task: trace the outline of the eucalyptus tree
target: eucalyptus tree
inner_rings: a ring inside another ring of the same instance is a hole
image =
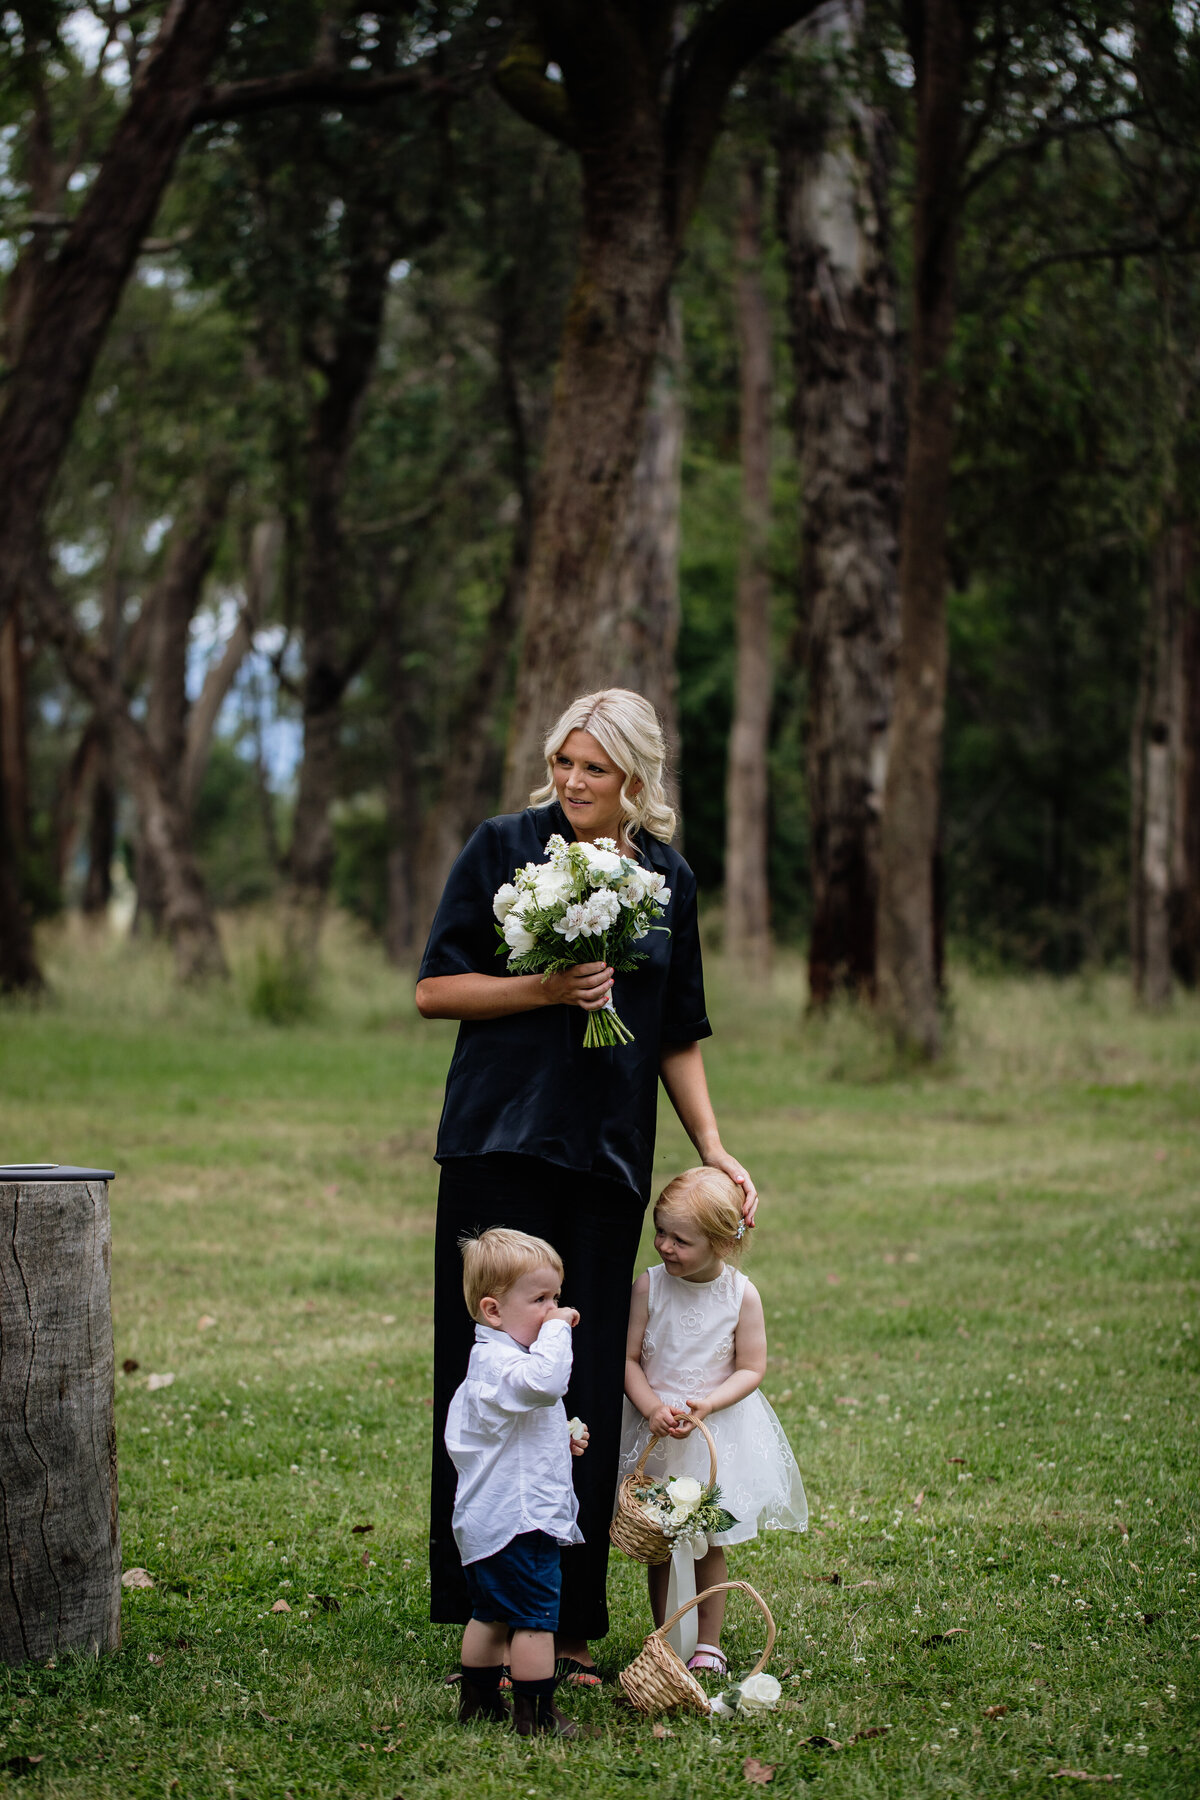
[[[598,601],[642,438],[642,423],[675,269],[731,89],[747,65],[777,34],[812,10],[814,0],[723,0],[687,7],[661,0],[630,7],[615,0],[539,0],[524,12],[525,27],[497,72],[502,93],[525,118],[580,153],[583,217],[577,274],[563,329],[554,399],[546,435],[524,593],[522,647],[506,766],[505,803],[520,804],[537,772],[545,726],[572,694],[603,684],[609,665],[610,621]]]

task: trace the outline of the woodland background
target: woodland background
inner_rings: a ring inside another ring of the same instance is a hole
[[[220,910],[271,903],[279,954],[262,962],[259,1004],[281,1017],[304,1006],[328,904],[358,913],[401,966],[414,959],[452,857],[479,818],[525,801],[544,728],[573,693],[619,681],[647,693],[668,722],[687,854],[734,962],[761,973],[775,941],[808,945],[810,999],[864,993],[918,1053],[939,1053],[946,939],[988,964],[1062,972],[1128,957],[1138,994],[1156,1006],[1200,973],[1200,620],[1196,600],[1200,23],[1195,6],[1142,1],[747,1],[258,6],[223,0],[83,7],[40,0],[4,7],[0,29],[0,984],[39,987],[35,924],[70,906],[97,917],[133,904],[135,931],[169,939],[181,978],[221,976]]]

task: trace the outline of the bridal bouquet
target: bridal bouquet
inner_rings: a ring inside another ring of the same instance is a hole
[[[608,838],[568,843],[556,833],[548,841],[546,861],[526,863],[494,896],[493,907],[501,942],[496,954],[507,955],[508,972],[552,974],[586,962],[607,962],[616,972],[628,972],[646,955],[634,946],[652,930],[666,930],[659,922],[671,896],[663,875],[650,871],[618,851],[615,841]],[[615,1010],[610,997],[604,1008],[589,1012],[583,1047],[605,1047],[634,1041]]]
[[[737,1521],[722,1505],[720,1489],[715,1482],[705,1488],[696,1477],[681,1476],[649,1483],[633,1491],[645,1515],[673,1543],[678,1539],[704,1539],[704,1549],[694,1545],[697,1554],[702,1555],[707,1551],[707,1534],[728,1531]]]

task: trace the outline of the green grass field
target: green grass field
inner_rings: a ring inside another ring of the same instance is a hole
[[[172,994],[158,957],[61,938],[46,945],[58,997],[0,1013],[0,1156],[113,1165],[114,1304],[119,1387],[117,1398],[124,1564],[150,1570],[154,1589],[126,1593],[120,1654],[0,1672],[0,1794],[302,1800],[327,1796],[702,1797],[748,1793],[747,1758],[774,1769],[772,1793],[822,1796],[1053,1795],[1089,1776],[1144,1800],[1200,1794],[1197,1418],[1200,1132],[1200,1004],[1187,998],[1162,1020],[1137,1014],[1118,976],[1060,983],[954,976],[954,1050],[944,1072],[899,1071],[859,1018],[804,1023],[801,967],[783,960],[769,996],[756,998],[711,968],[709,1071],[727,1144],[750,1164],[765,1198],[746,1267],[763,1292],[771,1336],[767,1391],[793,1439],[813,1510],[806,1538],[770,1535],[730,1557],[773,1607],[784,1707],[760,1721],[640,1721],[609,1688],[564,1702],[592,1730],[573,1745],[533,1745],[453,1721],[457,1633],[427,1623],[423,1515],[429,1435],[433,1140],[453,1028],[420,1022],[407,984],[338,928],[322,1012],[290,1031],[251,1022],[239,982],[224,996]],[[641,1569],[613,1558],[614,1631],[596,1652],[607,1674],[629,1661],[649,1626]],[[745,1668],[761,1644],[756,1613],[733,1604],[730,1663]],[[657,1163],[664,1177],[692,1160],[673,1117],[663,1117]],[[252,927],[242,928],[240,968],[252,962]]]

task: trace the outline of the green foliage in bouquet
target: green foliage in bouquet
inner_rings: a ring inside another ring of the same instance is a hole
[[[642,1505],[647,1517],[658,1524],[667,1538],[724,1532],[732,1528],[736,1520],[721,1503],[722,1498],[719,1485],[714,1482],[705,1487],[694,1477],[683,1476],[663,1479],[634,1488],[634,1496]]]
[[[496,954],[506,956],[510,974],[540,973],[544,977],[589,962],[607,962],[618,974],[632,971],[647,954],[635,946],[652,930],[668,930],[659,922],[671,896],[664,877],[619,852],[613,839],[567,844],[559,833],[549,839],[545,862],[525,864],[494,896],[493,908],[501,941]],[[583,1047],[607,1047],[634,1041],[610,1001],[606,1007],[588,1014]]]

